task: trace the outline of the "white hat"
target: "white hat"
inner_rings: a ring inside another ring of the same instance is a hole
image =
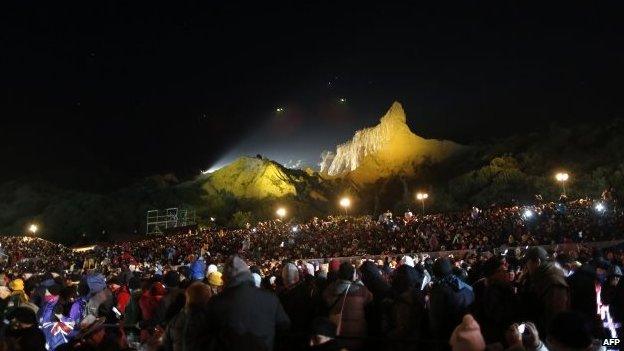
[[[401,259],[401,263],[408,266],[414,267],[414,262],[413,258],[407,255],[406,255]]]
[[[256,273],[252,273],[252,276],[254,280],[254,285],[259,288],[261,285],[261,279],[260,275]]]

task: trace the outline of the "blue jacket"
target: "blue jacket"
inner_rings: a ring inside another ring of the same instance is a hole
[[[194,280],[201,280],[205,278],[206,268],[206,262],[202,259],[197,259],[192,263],[190,267],[191,273],[191,279]]]

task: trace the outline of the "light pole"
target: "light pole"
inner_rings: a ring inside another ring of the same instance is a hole
[[[281,219],[282,219],[286,216],[287,212],[285,208],[283,207],[281,207],[276,210],[276,215]]]
[[[561,183],[562,187],[562,192],[564,196],[568,196],[566,194],[566,189],[565,184],[566,182],[569,178],[569,174],[565,172],[560,172],[555,175],[556,180]]]
[[[345,197],[341,199],[339,203],[342,208],[343,206],[345,213],[345,215],[348,215],[348,209],[350,206],[351,202],[349,198],[347,197]]]
[[[428,193],[422,193],[420,192],[416,194],[416,198],[421,202],[422,208],[422,213],[424,216],[425,208],[425,201],[428,197],[429,196]]]

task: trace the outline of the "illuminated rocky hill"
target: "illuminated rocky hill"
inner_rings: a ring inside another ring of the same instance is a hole
[[[324,194],[330,182],[326,182],[311,170],[305,170],[289,169],[274,161],[264,158],[243,156],[224,167],[212,173],[200,177],[201,187],[209,194],[215,194],[219,192],[229,193],[239,198],[258,199],[270,197],[276,197],[293,196],[299,198],[309,198],[315,200],[326,201]]]
[[[380,123],[376,126],[357,131],[351,140],[338,146],[335,152],[327,151],[322,154],[321,173],[333,177],[346,177],[358,183],[370,183],[378,179],[400,174],[412,175],[419,164],[427,160],[434,162],[439,162],[464,148],[460,145],[451,141],[426,139],[414,134],[406,123],[406,115],[400,103],[394,102],[386,114],[380,119]]]

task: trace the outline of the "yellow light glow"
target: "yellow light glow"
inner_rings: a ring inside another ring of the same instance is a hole
[[[420,192],[416,194],[417,199],[419,200],[423,200],[427,199],[429,195],[427,194],[429,193],[420,193]]]
[[[345,197],[341,199],[340,202],[339,201],[341,207],[346,208],[350,207],[351,202],[349,198]]]
[[[36,224],[32,224],[28,227],[28,231],[34,234],[38,231],[39,228],[38,227]]]
[[[281,207],[276,210],[276,212],[277,216],[281,218],[285,217],[287,213],[286,209],[282,207]]]
[[[566,181],[569,179],[569,174],[564,172],[558,172],[555,177],[557,181],[561,182],[565,182]]]

